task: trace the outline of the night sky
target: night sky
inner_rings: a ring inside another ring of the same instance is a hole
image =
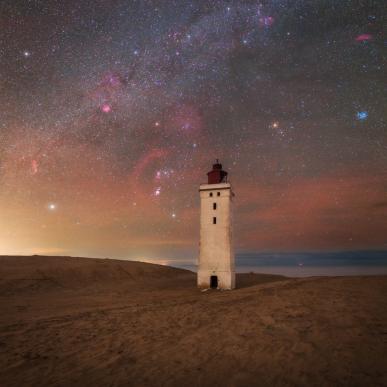
[[[191,259],[197,256],[199,233],[199,184],[204,182],[214,160],[218,158],[228,172],[235,194],[235,245],[238,252],[362,250],[387,248],[387,122],[385,1],[303,0],[240,1],[62,0],[1,0],[0,5],[0,254],[48,254],[140,259]]]

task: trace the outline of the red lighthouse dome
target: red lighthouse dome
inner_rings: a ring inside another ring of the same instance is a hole
[[[216,159],[216,163],[214,164],[213,165],[213,169],[209,172],[207,173],[208,179],[208,184],[218,184],[227,182],[227,177],[228,173],[226,171],[222,170],[222,164],[219,163],[218,159]]]

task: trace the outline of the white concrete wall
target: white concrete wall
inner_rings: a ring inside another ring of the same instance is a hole
[[[223,289],[233,289],[235,286],[235,266],[232,236],[232,199],[233,195],[230,183],[224,183],[220,184],[204,184],[200,186],[201,209],[200,218],[200,249],[198,271],[198,286],[201,288],[210,288],[210,277],[215,274],[218,278],[218,288]],[[213,210],[213,203],[217,203],[217,209]],[[217,223],[213,224],[213,217],[216,217]],[[213,197],[209,196],[212,191]],[[220,191],[220,196],[217,195]]]

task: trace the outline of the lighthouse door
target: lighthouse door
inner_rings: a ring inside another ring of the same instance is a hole
[[[210,279],[210,285],[211,289],[217,289],[218,285],[218,277],[216,276],[211,276]]]

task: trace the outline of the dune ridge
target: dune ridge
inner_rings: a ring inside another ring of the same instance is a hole
[[[159,280],[171,278],[178,279],[182,276],[192,276],[193,273],[186,270],[166,266],[133,261],[107,259],[71,257],[36,256],[0,256],[0,292],[9,294],[13,292],[35,292],[65,289],[69,290],[92,287],[96,288],[109,286],[114,282],[115,286],[122,284],[127,285],[147,281],[148,286],[156,285]]]

